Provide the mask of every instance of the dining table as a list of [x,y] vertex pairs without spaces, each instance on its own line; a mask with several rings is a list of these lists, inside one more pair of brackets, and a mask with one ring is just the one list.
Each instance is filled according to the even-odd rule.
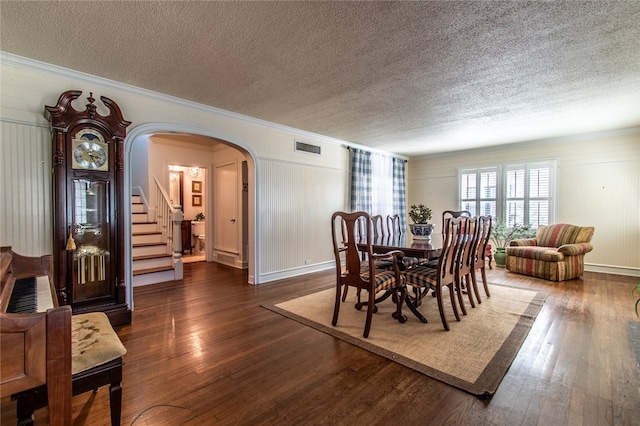
[[[442,239],[441,235],[434,235],[429,239],[421,239],[415,238],[410,234],[402,233],[376,237],[372,241],[372,249],[375,254],[383,254],[393,250],[399,250],[403,252],[405,257],[410,257],[430,260],[436,258],[440,255]],[[366,250],[366,243],[358,244],[360,250]]]
[[[442,235],[438,235],[432,234],[431,238],[427,239],[422,239],[414,238],[412,234],[401,233],[375,237],[371,243],[373,253],[378,254],[383,254],[395,250],[399,250],[403,252],[405,257],[412,258],[416,258],[425,262],[439,257],[441,253],[442,239]],[[423,323],[429,322],[419,311],[409,296],[405,297],[405,303],[411,312]],[[385,294],[375,300],[376,304],[386,299],[394,293],[385,291]],[[363,242],[358,244],[358,248],[363,251],[367,251],[367,244]],[[399,263],[404,266],[404,262]]]

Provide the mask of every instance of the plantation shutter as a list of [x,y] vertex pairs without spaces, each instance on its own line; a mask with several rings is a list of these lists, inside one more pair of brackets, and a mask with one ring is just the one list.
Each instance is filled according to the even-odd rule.
[[460,193],[460,209],[470,211],[472,215],[484,215],[497,216],[497,195],[498,167],[490,167],[492,168],[471,169],[461,170]]

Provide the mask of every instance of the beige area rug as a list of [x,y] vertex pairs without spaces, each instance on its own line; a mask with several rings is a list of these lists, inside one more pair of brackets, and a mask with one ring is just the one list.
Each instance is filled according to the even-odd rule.
[[349,296],[341,306],[337,327],[331,325],[335,296],[335,288],[328,289],[265,307],[287,317],[399,363],[429,376],[483,398],[492,396],[515,358],[546,298],[548,293],[490,284],[491,298],[483,297],[482,303],[471,309],[466,298],[468,315],[461,317],[461,322],[456,321],[445,289],[445,309],[451,330],[444,331],[435,299],[427,295],[419,309],[429,322],[425,324],[419,321],[405,305],[403,311],[409,320],[402,325],[391,317],[395,305],[388,299],[378,305],[379,311],[374,315],[368,339],[362,337],[367,309],[355,310],[355,289],[350,289]]

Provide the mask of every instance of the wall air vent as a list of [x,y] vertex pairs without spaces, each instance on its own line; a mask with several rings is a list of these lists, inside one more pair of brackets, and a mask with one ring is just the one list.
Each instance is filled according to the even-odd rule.
[[306,143],[298,141],[295,142],[295,147],[296,151],[301,151],[319,155],[321,154],[321,147],[319,146]]

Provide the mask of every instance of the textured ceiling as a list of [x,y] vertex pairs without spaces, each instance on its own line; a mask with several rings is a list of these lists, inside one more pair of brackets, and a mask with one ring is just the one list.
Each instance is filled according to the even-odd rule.
[[640,126],[640,1],[540,2],[220,2],[164,1],[16,2],[0,1],[0,50],[265,120],[408,156],[629,127]]

